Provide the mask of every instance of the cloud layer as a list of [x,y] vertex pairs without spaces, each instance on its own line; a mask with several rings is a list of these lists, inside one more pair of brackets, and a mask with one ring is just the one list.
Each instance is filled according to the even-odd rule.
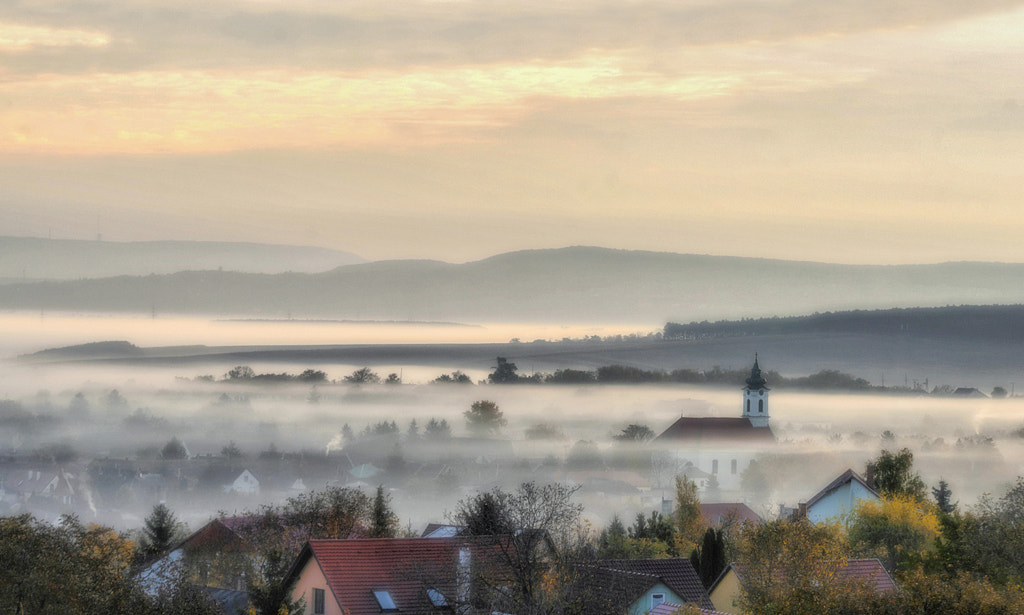
[[[334,2],[214,1],[194,5],[155,0],[147,2],[21,2],[0,6],[0,171],[6,178],[0,194],[10,214],[0,233],[34,234],[107,213],[109,236],[126,239],[201,232],[183,220],[203,215],[205,232],[236,239],[312,242],[355,250],[371,257],[429,255],[458,260],[518,247],[579,243],[866,262],[988,258],[1011,260],[1020,226],[1017,153],[1024,144],[1019,48],[1024,42],[1024,13],[1019,2],[869,2],[846,6],[819,0],[695,2],[525,2],[512,5],[495,1]],[[762,246],[732,242],[734,224],[752,220],[778,239]],[[441,221],[435,238],[416,236],[432,218]],[[988,238],[970,243],[955,234],[967,228]],[[125,179],[124,165],[146,169]],[[251,212],[243,225],[235,215],[240,208]],[[172,178],[193,177],[188,189]]]

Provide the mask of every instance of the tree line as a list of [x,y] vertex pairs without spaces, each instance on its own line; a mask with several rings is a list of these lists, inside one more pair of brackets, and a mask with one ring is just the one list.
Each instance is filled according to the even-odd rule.
[[990,305],[986,306],[951,306],[931,308],[899,308],[876,310],[858,310],[816,313],[807,316],[775,317],[681,323],[667,322],[661,336],[666,340],[706,339],[767,335],[843,333],[894,335],[914,335],[947,338],[953,337],[1003,341],[1024,339],[1024,329],[1021,325],[1024,309],[1023,305]]
[[[632,384],[659,383],[734,385],[742,382],[750,374],[748,369],[729,369],[718,366],[705,370],[683,368],[672,370],[647,370],[629,365],[613,364],[599,367],[593,370],[564,368],[549,372],[520,373],[517,364],[505,357],[497,357],[495,365],[482,383],[495,384]],[[330,380],[325,372],[308,369],[297,375],[286,373],[258,373],[249,366],[239,365],[227,372],[220,382],[237,383],[274,383],[297,382],[315,384],[339,383],[358,385],[389,384],[402,384],[402,377],[397,372],[382,376],[369,367],[361,367],[337,381]],[[775,386],[825,390],[848,390],[859,391],[879,389],[864,379],[837,371],[827,369],[808,376],[788,378],[771,369],[764,372],[766,378]],[[470,376],[458,369],[433,378],[429,384],[475,384]],[[213,382],[213,376],[199,376],[195,380]]]

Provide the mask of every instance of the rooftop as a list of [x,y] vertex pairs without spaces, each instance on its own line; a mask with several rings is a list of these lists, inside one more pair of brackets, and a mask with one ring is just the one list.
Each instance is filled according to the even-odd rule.
[[760,443],[775,443],[775,437],[770,427],[756,427],[752,425],[749,419],[742,417],[681,417],[652,441],[658,443],[686,441],[692,443],[708,442],[713,443],[729,442]]

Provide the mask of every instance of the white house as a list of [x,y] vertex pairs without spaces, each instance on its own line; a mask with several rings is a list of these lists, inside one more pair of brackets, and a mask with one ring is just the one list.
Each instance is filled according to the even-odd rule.
[[248,469],[244,469],[230,484],[224,486],[225,493],[234,493],[246,495],[258,495],[260,492],[260,482],[256,476]]

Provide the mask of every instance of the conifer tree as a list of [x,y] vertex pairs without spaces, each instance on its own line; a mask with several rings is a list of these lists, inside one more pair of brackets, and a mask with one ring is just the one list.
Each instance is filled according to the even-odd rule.
[[382,485],[378,485],[372,511],[371,522],[369,537],[374,538],[393,538],[397,535],[398,527],[398,519],[392,510],[390,504],[391,497],[386,495]]
[[155,505],[150,515],[144,521],[141,543],[143,553],[148,556],[157,556],[169,550],[182,536],[182,527],[171,510],[164,503]]

